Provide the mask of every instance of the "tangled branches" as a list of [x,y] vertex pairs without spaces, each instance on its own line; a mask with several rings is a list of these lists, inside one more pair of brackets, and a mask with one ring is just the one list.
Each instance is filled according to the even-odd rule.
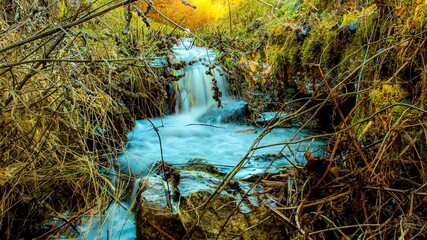
[[[270,77],[255,79],[262,71],[242,66],[239,61],[247,60],[249,54],[232,45],[239,39],[226,40],[217,37],[217,42],[224,51],[223,63],[230,69],[243,69],[243,77],[238,78],[235,84],[250,91],[264,79],[276,84],[276,94],[283,100],[278,111],[289,114],[269,123],[265,131],[300,117],[303,128],[315,117],[329,116],[323,123],[331,126],[330,132],[312,136],[313,138],[328,137],[328,147],[323,155],[306,152],[304,161],[290,171],[277,176],[261,176],[254,182],[268,189],[262,193],[256,193],[262,206],[266,206],[273,215],[288,225],[283,235],[295,239],[423,239],[427,237],[426,200],[427,194],[426,147],[427,135],[426,120],[427,68],[425,63],[426,49],[425,13],[427,5],[423,3],[406,3],[394,7],[393,3],[377,4],[367,7],[360,15],[354,17],[355,21],[344,24],[338,28],[323,25],[323,21],[341,21],[335,18],[310,21],[311,30],[304,39],[299,38],[297,32],[283,28],[282,23],[272,30],[270,46],[275,52],[267,52],[274,61]],[[201,216],[207,211],[218,196],[214,195],[201,208]],[[232,178],[231,172],[217,189],[216,195],[225,188]],[[194,224],[185,237],[190,239],[197,224]],[[286,148],[296,141],[286,141],[281,144]],[[293,94],[286,96],[287,89],[293,89]],[[258,94],[264,97],[271,92],[262,92]],[[306,19],[296,18],[300,22],[306,23]],[[233,170],[238,171],[243,162]],[[261,146],[250,149],[256,151]],[[308,114],[309,118],[301,117]]]
[[[109,202],[119,200],[123,190],[109,181],[108,175],[115,174],[111,159],[121,152],[127,140],[126,134],[134,124],[135,117],[155,116],[166,110],[164,83],[150,67],[151,57],[147,57],[151,50],[142,48],[141,36],[122,37],[117,34],[123,27],[112,23],[120,8],[136,1],[105,1],[91,5],[80,3],[68,5],[45,5],[38,1],[19,1],[2,5],[3,10],[0,16],[0,117],[0,195],[0,238],[9,239],[45,237],[60,233],[76,231],[77,221],[85,214],[101,212]],[[149,41],[158,42],[158,36],[154,35]],[[133,31],[128,23],[128,32]],[[104,21],[99,21],[101,15]]]

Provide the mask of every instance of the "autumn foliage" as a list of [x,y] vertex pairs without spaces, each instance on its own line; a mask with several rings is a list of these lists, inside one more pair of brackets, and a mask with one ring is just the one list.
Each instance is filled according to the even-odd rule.
[[[228,14],[228,0],[193,0],[189,1],[173,0],[158,0],[153,2],[153,7],[159,11],[152,11],[148,15],[149,18],[159,23],[170,24],[170,21],[159,14],[160,12],[166,16],[166,17],[184,27],[193,31],[203,28],[208,26],[225,14]],[[148,3],[144,2],[142,3],[138,3],[142,9],[146,9]],[[238,0],[230,0],[230,7],[234,6],[234,3],[238,3]]]

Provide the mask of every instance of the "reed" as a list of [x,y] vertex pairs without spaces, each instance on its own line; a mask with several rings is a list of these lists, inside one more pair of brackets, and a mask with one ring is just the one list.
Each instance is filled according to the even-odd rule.
[[[61,2],[22,1],[16,2],[2,1],[0,17],[0,53],[0,190],[0,239],[34,238],[56,238],[65,234],[78,234],[77,227],[85,215],[90,217],[103,212],[110,203],[119,201],[124,195],[124,186],[111,181],[115,175],[114,158],[121,152],[127,140],[126,133],[132,128],[137,117],[153,116],[163,112],[165,99],[163,85],[166,81],[160,81],[157,74],[149,69],[151,49],[142,47],[143,35],[135,31],[136,25],[131,25],[130,35],[124,36],[118,35],[126,23],[122,14],[123,8],[135,1],[95,1],[93,5],[69,1],[64,6]],[[123,17],[122,24],[113,23]],[[156,43],[161,35],[150,40]]]

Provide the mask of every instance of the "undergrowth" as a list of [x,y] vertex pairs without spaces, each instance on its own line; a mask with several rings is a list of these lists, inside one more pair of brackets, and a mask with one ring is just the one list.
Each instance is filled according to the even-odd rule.
[[133,21],[126,25],[125,12],[131,9],[127,4],[135,1],[96,1],[91,5],[85,1],[80,2],[62,1],[49,4],[44,1],[2,1],[0,17],[0,193],[0,238],[5,239],[39,238],[58,237],[62,234],[71,233],[77,234],[82,216],[90,216],[103,212],[111,201],[120,201],[123,193],[122,187],[113,185],[110,179],[116,173],[113,159],[120,153],[127,140],[126,133],[133,127],[135,119],[157,116],[166,112],[167,107],[165,86],[176,80],[163,69],[151,69],[151,63],[156,57],[168,55],[173,42],[169,43],[161,29],[141,31],[145,24],[134,11]]
[[[426,25],[427,1],[301,1],[291,4],[275,5],[276,1],[256,2],[255,15],[259,24],[253,35],[254,19],[248,19],[242,27],[231,32],[223,25],[223,32],[229,32],[231,36],[216,37],[224,49],[222,57],[226,67],[240,72],[231,74],[231,80],[243,96],[259,91],[255,97],[248,95],[249,106],[255,113],[258,109],[288,112],[289,115],[269,124],[267,128],[280,126],[296,118],[300,118],[302,128],[309,126],[312,118],[328,117],[319,123],[321,127],[331,126],[330,132],[312,137],[329,137],[329,142],[326,156],[316,156],[308,151],[305,156],[307,162],[297,171],[280,180],[269,177],[261,179],[267,181],[284,181],[289,184],[267,195],[275,199],[276,207],[266,204],[274,215],[288,225],[291,239],[424,239],[427,235],[427,222],[425,209],[427,185],[426,158],[427,154],[426,105],[427,80],[426,76]],[[265,69],[263,64],[272,64],[267,75],[260,75]],[[267,44],[262,45],[264,35],[267,30],[270,34]],[[257,68],[239,62],[255,61]],[[267,88],[273,82],[274,90]],[[294,142],[290,141],[283,146],[287,147]],[[261,51],[268,53],[266,59]],[[243,40],[236,35],[244,36]]]

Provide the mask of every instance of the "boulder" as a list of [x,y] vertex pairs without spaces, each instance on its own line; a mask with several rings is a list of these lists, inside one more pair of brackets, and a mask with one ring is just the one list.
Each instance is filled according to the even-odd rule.
[[225,174],[219,171],[218,168],[211,164],[209,164],[208,160],[201,158],[194,158],[188,161],[188,162],[184,168],[186,170],[199,171],[203,172],[217,175],[222,176],[226,175]]
[[[212,194],[205,192],[196,192],[180,199],[179,209],[176,213],[159,206],[158,207],[147,205],[142,201],[137,203],[136,220],[138,228],[138,239],[182,239],[188,230],[196,223],[198,223],[189,239],[274,239],[288,239],[286,232],[287,226],[282,222],[277,220],[269,211],[266,207],[254,207],[250,213],[245,214],[239,211],[236,205],[236,198],[230,195],[222,195],[218,196],[212,201],[210,206],[206,209],[205,214],[201,217],[203,206]],[[221,228],[228,218],[228,222],[223,229]]]
[[219,108],[215,106],[211,107],[207,112],[200,116],[198,120],[205,123],[235,123],[242,124],[246,123],[246,117],[248,113],[248,103],[241,101],[239,102],[227,102],[223,103],[223,107]]

